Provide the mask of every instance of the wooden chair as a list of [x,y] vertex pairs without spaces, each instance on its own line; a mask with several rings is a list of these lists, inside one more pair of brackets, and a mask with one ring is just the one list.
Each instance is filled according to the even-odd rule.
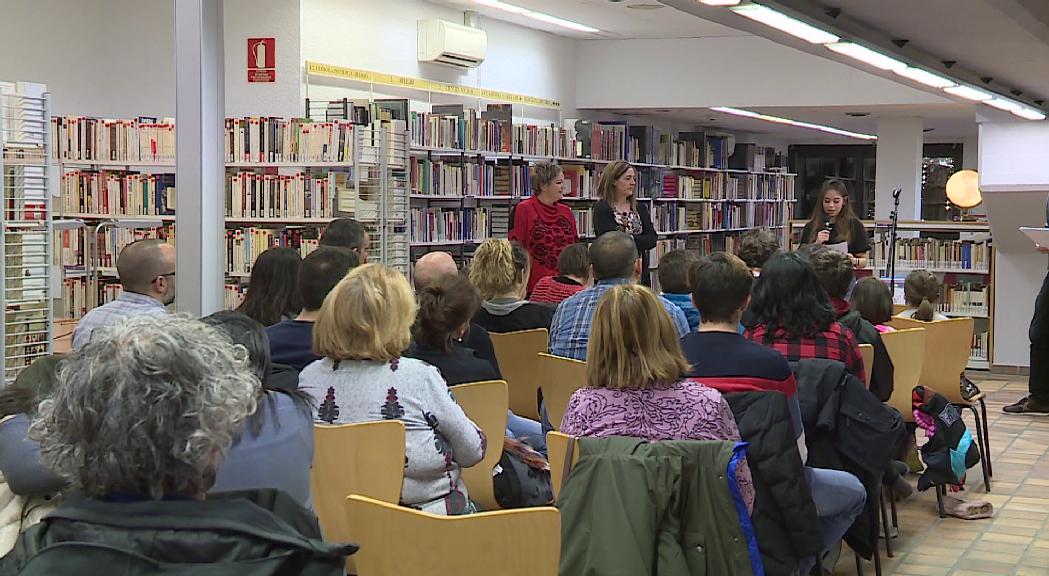
[[55,320],[53,328],[52,353],[57,354],[69,354],[72,350],[72,337],[80,320],[70,319],[63,320]]
[[[345,498],[351,494],[366,495],[395,505],[399,502],[402,487],[405,461],[405,425],[397,419],[353,424],[331,425],[315,425],[314,456],[311,483],[314,510],[320,523],[325,540],[336,542],[354,542],[348,530],[345,509]],[[354,574],[354,555],[347,560],[347,573]]]
[[549,421],[555,430],[559,428],[570,399],[573,393],[586,384],[586,362],[555,356],[545,353],[540,353],[537,360],[539,367],[540,381]]
[[[973,318],[959,318],[930,322],[894,317],[889,324],[897,329],[914,328],[924,328],[926,332],[925,355],[919,384],[931,387],[959,408],[968,408],[972,413],[976,424],[977,446],[981,453],[981,464],[986,491],[990,491],[990,479],[993,472],[990,460],[990,451],[985,396],[982,392],[968,400],[962,398],[960,388],[960,377],[966,369],[970,355],[974,330]],[[978,412],[977,402],[981,408]]]
[[530,330],[506,333],[490,333],[493,345],[503,378],[508,383],[509,403],[510,409],[517,415],[539,421],[538,400],[539,374],[535,354],[548,352],[549,333],[546,328]]
[[864,363],[865,381],[869,388],[872,376],[874,359],[874,347],[870,344],[859,344],[858,346]]
[[453,574],[457,576],[487,576],[493,574],[505,576],[557,576],[559,567],[561,535],[559,511],[551,506],[481,513],[459,516],[439,516],[352,494],[346,499],[345,509],[352,539],[361,548],[354,556],[359,576],[383,576],[399,574]]
[[[570,443],[574,441],[573,437],[564,434],[556,431],[547,432],[548,461],[550,465],[552,490],[555,502],[557,499],[564,479],[565,459],[568,449]],[[578,450],[573,450],[572,466],[578,461]]]
[[926,334],[924,328],[909,328],[881,334],[882,341],[894,366],[894,385],[892,395],[887,403],[901,413],[904,422],[913,423],[914,419],[911,401],[912,389],[919,384],[924,363]]
[[474,466],[462,469],[462,477],[467,487],[470,499],[486,510],[494,510],[500,508],[494,494],[493,470],[500,460],[507,422],[508,399],[506,382],[501,380],[462,384],[451,388],[452,394],[467,415],[485,434],[487,441],[487,448],[484,458]]

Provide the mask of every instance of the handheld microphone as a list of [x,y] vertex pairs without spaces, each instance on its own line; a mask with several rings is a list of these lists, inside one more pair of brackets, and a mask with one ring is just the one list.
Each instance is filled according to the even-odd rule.
[[892,193],[892,197],[894,200],[898,200],[902,192],[902,188],[895,188]]
[[833,225],[830,219],[829,218],[825,218],[823,224],[822,230],[825,230],[829,232],[833,232]]

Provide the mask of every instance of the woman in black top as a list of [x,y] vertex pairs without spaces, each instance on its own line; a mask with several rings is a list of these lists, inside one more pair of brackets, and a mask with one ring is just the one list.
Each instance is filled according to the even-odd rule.
[[801,240],[802,244],[824,244],[829,245],[847,243],[847,251],[852,258],[854,267],[864,267],[870,248],[866,230],[860,220],[855,216],[850,203],[847,190],[843,182],[831,179],[825,182],[821,188],[812,217],[803,230]]
[[594,206],[592,216],[595,233],[598,237],[607,232],[617,230],[630,234],[634,238],[638,252],[642,256],[643,263],[641,283],[649,286],[649,250],[656,246],[657,236],[653,227],[648,206],[644,203],[638,203],[636,196],[637,186],[636,172],[628,162],[618,161],[609,164],[602,170],[598,185],[597,194],[600,199]]
[[473,350],[462,345],[460,341],[469,328],[471,318],[479,306],[478,294],[468,279],[458,275],[447,275],[429,284],[418,292],[419,311],[416,325],[413,332],[413,342],[405,356],[422,360],[438,368],[449,386],[465,383],[500,379],[490,362],[478,357]]

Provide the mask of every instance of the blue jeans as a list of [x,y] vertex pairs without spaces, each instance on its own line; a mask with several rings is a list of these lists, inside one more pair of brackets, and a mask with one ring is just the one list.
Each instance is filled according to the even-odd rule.
[[[866,504],[866,490],[860,481],[851,473],[835,470],[806,467],[805,472],[819,517],[823,548],[821,554],[825,555],[836,542],[846,533]],[[807,575],[816,563],[816,557],[808,557],[799,563],[799,575]]]
[[545,435],[539,422],[518,416],[511,411],[508,411],[507,430],[507,436],[526,443],[534,449],[546,456],[547,452],[547,445]]

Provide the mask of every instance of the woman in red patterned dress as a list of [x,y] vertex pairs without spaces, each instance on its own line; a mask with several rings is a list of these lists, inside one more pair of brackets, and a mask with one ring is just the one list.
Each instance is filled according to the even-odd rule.
[[526,291],[530,292],[541,278],[558,275],[558,259],[562,250],[577,241],[577,230],[574,216],[569,208],[560,202],[563,194],[564,177],[561,168],[555,164],[544,162],[535,165],[532,170],[531,185],[533,195],[516,206],[509,238],[521,244],[531,256],[531,270]]

